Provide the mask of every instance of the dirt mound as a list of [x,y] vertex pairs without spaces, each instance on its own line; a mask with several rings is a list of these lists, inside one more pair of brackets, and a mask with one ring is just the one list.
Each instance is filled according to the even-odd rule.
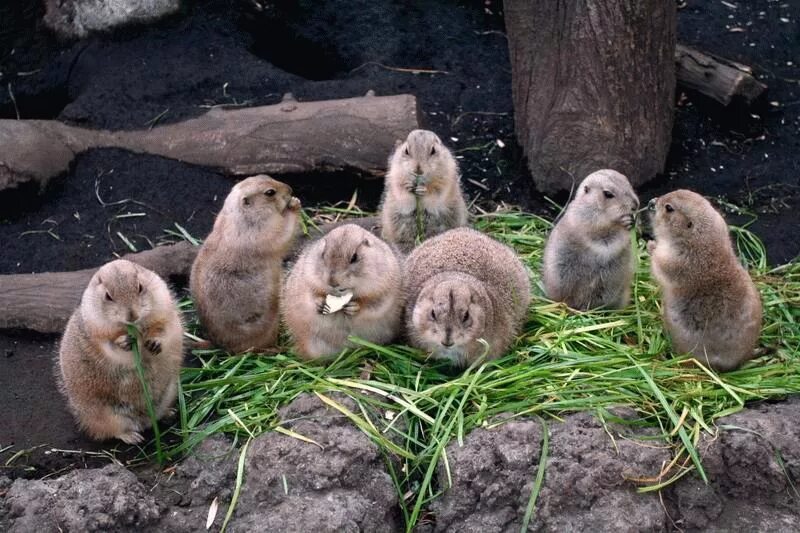
[[[719,435],[702,439],[700,449],[710,482],[707,486],[692,472],[661,492],[638,494],[635,489],[647,478],[650,484],[673,455],[656,431],[639,427],[640,420],[630,411],[619,410],[604,423],[588,413],[566,416],[563,423],[549,422],[548,460],[530,529],[534,531],[701,531],[797,531],[800,526],[800,495],[797,491],[800,468],[800,399],[759,406],[719,420]],[[245,464],[245,482],[229,528],[233,531],[401,531],[397,494],[376,446],[342,414],[326,406],[315,396],[305,394],[280,411],[282,426],[319,443],[315,445],[277,432],[267,432],[250,443]],[[0,478],[0,529],[13,531],[48,530],[54,523],[66,530],[163,531],[198,531],[204,527],[210,504],[216,497],[219,507],[214,526],[220,527],[235,487],[237,458],[240,452],[227,438],[216,436],[205,441],[187,461],[163,471],[139,471],[139,477],[117,465],[77,471],[46,481]],[[519,531],[538,469],[544,430],[540,420],[522,419],[469,433],[460,447],[455,440],[446,448],[451,484],[444,464],[438,470],[439,486],[445,493],[433,502],[419,530],[482,532]],[[352,409],[352,402],[338,395],[336,400]]]

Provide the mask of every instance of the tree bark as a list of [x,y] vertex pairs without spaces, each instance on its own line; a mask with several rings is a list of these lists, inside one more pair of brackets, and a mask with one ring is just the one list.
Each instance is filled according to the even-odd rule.
[[117,131],[93,130],[71,126],[55,121],[31,120],[0,120],[0,190],[32,181],[44,187],[51,178],[67,169],[77,154],[91,148],[113,147],[162,156],[194,164],[218,168],[235,175],[298,173],[314,171],[354,170],[360,173],[379,177],[384,174],[389,156],[397,140],[405,138],[409,131],[418,128],[416,98],[411,95],[377,97],[371,94],[363,97],[315,102],[298,102],[289,95],[278,105],[233,109],[216,108],[196,118],[147,130]]
[[547,193],[569,190],[591,172],[604,168],[612,168],[626,175],[634,186],[642,184],[663,170],[670,144],[673,119],[675,79],[676,9],[673,0],[562,0],[556,1],[506,0],[504,4],[512,70],[512,87],[517,135],[537,187]]
[[739,97],[748,105],[765,91],[767,86],[754,78],[751,74],[752,70],[748,66],[716,56],[710,55],[680,44],[676,47],[675,58],[677,70],[676,74],[679,85],[689,89],[695,90],[713,99],[725,106],[729,105],[735,97]]
[[[64,328],[70,316],[79,303],[83,292],[97,268],[76,271],[49,273],[10,275],[0,276],[0,307],[3,311],[0,315],[0,329],[28,329],[43,333],[60,333]],[[154,249],[124,256],[125,258],[153,271],[166,280],[174,276],[188,276],[193,261],[199,248],[183,242],[177,244],[158,247]]]

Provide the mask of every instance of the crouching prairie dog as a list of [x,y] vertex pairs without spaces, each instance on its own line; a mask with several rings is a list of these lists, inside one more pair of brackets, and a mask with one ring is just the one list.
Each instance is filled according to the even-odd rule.
[[647,246],[651,257],[651,271],[662,291],[664,323],[676,352],[692,354],[699,361],[719,371],[733,370],[754,356],[754,350],[760,334],[762,321],[762,306],[759,293],[750,277],[735,255],[725,220],[705,198],[689,190],[677,190],[649,202],[654,238]]
[[635,256],[631,244],[630,230],[635,222],[635,214],[639,206],[639,201],[627,178],[614,170],[604,169],[593,173],[586,177],[580,185],[573,201],[569,203],[561,219],[557,222],[548,239],[544,251],[542,279],[547,298],[562,302],[575,309],[584,310],[600,307],[619,308],[626,306],[629,300],[635,265]]
[[[388,244],[361,227],[351,224],[347,224],[334,229],[322,238],[309,244],[299,257],[286,280],[282,301],[282,313],[286,324],[294,340],[297,354],[307,359],[336,354],[350,345],[347,338],[351,335],[379,344],[389,343],[397,336],[401,324],[402,302],[402,283],[400,262],[394,251]],[[331,300],[342,299],[343,307],[336,309],[331,307]]]
[[283,258],[290,251],[299,229],[300,200],[292,196],[292,188],[263,174],[245,179],[234,186],[216,219],[212,231],[203,244],[192,267],[190,286],[200,320],[213,343],[231,352],[256,351],[267,349],[276,345],[280,321],[279,304]]
[[[427,130],[412,130],[404,142],[398,145],[389,160],[389,169],[386,176],[384,194],[380,213],[382,237],[388,242],[394,244],[404,253],[408,253],[415,246],[419,228],[423,231],[422,240],[454,228],[467,225],[467,208],[462,194],[457,164],[452,154],[435,133]],[[420,220],[418,221],[417,207],[419,202]],[[418,228],[418,222],[423,226]]]
[[[530,284],[527,270],[512,249],[477,231],[467,228],[458,228],[444,233],[424,242],[411,253],[405,263],[405,281],[407,285],[406,328],[411,344],[429,352],[435,357],[450,360],[454,366],[466,366],[486,352],[488,358],[495,358],[504,354],[518,332],[526,316],[530,298]],[[488,344],[488,350],[481,340]]]
[[59,356],[59,384],[80,427],[93,439],[101,440],[117,438],[131,445],[144,440],[140,432],[151,425],[145,398],[136,369],[132,348],[133,340],[128,336],[127,323],[134,323],[142,336],[138,345],[149,390],[158,419],[168,414],[176,397],[179,374],[183,359],[183,328],[177,305],[165,282],[154,272],[126,260],[115,260],[103,266],[94,274],[82,296],[80,304],[69,320],[60,343]]

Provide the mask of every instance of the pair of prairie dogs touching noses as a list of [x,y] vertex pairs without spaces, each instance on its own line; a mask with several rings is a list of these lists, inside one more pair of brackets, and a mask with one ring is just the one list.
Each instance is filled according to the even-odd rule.
[[[651,272],[662,291],[664,324],[676,353],[690,353],[699,361],[721,371],[733,370],[752,357],[761,331],[762,311],[760,296],[752,280],[735,255],[726,222],[705,198],[689,190],[677,190],[655,199],[648,204],[654,239],[646,243],[651,259]],[[580,185],[576,195],[554,228],[545,247],[542,278],[547,296],[577,309],[605,308],[623,308],[629,303],[635,265],[635,257],[629,230],[634,226],[639,201],[626,177],[612,170],[602,170],[589,175]]]
[[[466,211],[454,158],[434,133],[416,129],[392,154],[381,213],[383,240],[353,223],[338,227],[307,246],[282,284],[283,263],[298,234],[300,204],[288,186],[265,176],[251,177],[234,186],[192,268],[191,289],[200,318],[213,342],[233,352],[270,349],[277,341],[280,308],[300,355],[309,358],[336,353],[349,345],[349,334],[380,344],[395,339],[404,325],[410,343],[458,365],[466,365],[481,356],[498,357],[505,352],[524,321],[531,297],[527,272],[513,250],[466,226]],[[104,265],[92,278],[66,328],[60,347],[60,384],[81,427],[94,439],[116,438],[138,444],[150,422],[134,363],[126,324],[135,323],[145,376],[158,419],[172,412],[183,355],[183,326],[175,299],[162,279],[147,269],[122,259]],[[654,277],[663,290],[665,324],[677,352],[688,352],[719,370],[733,369],[752,356],[761,326],[761,304],[757,290],[735,256],[723,217],[704,199],[691,191],[675,191],[651,202],[655,240],[648,243]],[[542,276],[547,296],[576,308],[624,307],[629,301],[634,265],[629,233],[639,202],[624,175],[604,169],[587,176],[552,233],[546,246]],[[426,241],[414,249],[420,217]],[[339,299],[339,309],[332,312],[330,298]]]

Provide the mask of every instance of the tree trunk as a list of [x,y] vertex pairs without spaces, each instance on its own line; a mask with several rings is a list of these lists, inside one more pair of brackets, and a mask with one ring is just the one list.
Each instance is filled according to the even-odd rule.
[[626,175],[634,186],[644,183],[663,170],[670,144],[673,119],[675,79],[676,11],[674,0],[506,0],[504,4],[512,70],[512,85],[517,137],[528,159],[529,169],[538,188],[547,193],[568,190],[590,173],[601,168],[612,168]]

